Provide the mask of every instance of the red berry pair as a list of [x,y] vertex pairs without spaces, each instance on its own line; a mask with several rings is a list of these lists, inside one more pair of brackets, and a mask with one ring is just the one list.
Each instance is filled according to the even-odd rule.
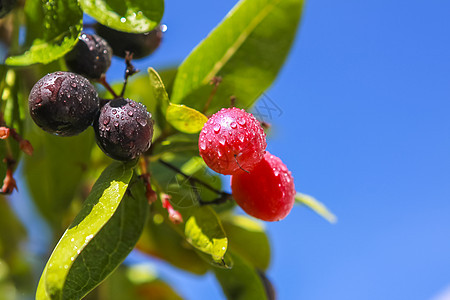
[[237,108],[225,108],[210,117],[201,131],[199,139],[199,151],[206,164],[216,172],[227,175],[232,175],[232,191],[233,197],[240,207],[250,215],[266,221],[277,221],[285,218],[292,208],[294,202],[295,188],[291,174],[280,159],[265,151],[267,145],[263,128],[253,115]]

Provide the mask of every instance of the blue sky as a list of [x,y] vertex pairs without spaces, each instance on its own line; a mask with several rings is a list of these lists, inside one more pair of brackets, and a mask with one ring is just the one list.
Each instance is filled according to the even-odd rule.
[[[276,82],[266,94],[282,112],[271,117],[272,133],[268,141],[268,150],[281,158],[293,172],[297,190],[314,196],[326,204],[339,218],[337,225],[331,225],[307,209],[297,206],[283,222],[266,223],[273,246],[273,260],[268,274],[275,284],[280,300],[291,299],[387,300],[394,299],[438,300],[438,296],[446,291],[450,300],[450,33],[450,1],[355,1],[308,0],[294,47]],[[152,66],[158,69],[179,64],[237,2],[228,0],[216,1],[197,0],[193,1],[167,1],[164,22],[168,27],[162,46],[150,59],[138,61],[136,65],[142,70]],[[213,276],[197,277],[158,262],[161,274],[187,299],[223,299],[223,295]],[[121,78],[123,70],[122,60],[115,60],[108,76],[112,78]]]
[[[296,41],[288,60],[279,77],[267,94],[281,109],[282,114],[272,118],[273,129],[267,150],[281,157],[293,172],[297,190],[316,196],[338,215],[339,223],[331,225],[303,207],[296,207],[283,222],[266,224],[273,244],[273,260],[269,273],[276,286],[280,299],[433,299],[450,287],[450,103],[450,17],[450,1],[343,1],[317,0],[308,1]],[[158,68],[181,62],[190,51],[225,15],[236,1],[202,1],[167,1],[164,22],[169,26],[163,44],[150,60],[139,62],[144,70],[149,64]],[[173,271],[171,267],[162,267],[162,274],[174,283],[180,292],[189,299],[210,299],[223,297],[212,276],[198,277]]]

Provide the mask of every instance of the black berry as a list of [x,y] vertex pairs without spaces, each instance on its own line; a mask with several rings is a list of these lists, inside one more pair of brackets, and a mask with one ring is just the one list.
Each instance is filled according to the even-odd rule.
[[72,136],[80,133],[91,125],[99,110],[99,100],[97,92],[91,83],[85,78],[79,75],[68,72],[57,72],[48,74],[39,80],[32,89],[29,96],[29,108],[30,114],[35,123],[45,131],[63,136]]
[[138,34],[118,31],[110,28],[99,23],[95,26],[97,34],[103,37],[109,44],[113,50],[113,54],[120,57],[125,58],[126,51],[133,52],[133,58],[137,59],[145,57],[149,55],[158,48],[161,42],[163,34],[161,26],[158,26],[150,32]]
[[104,39],[99,36],[82,33],[79,38],[78,42],[74,48],[64,57],[68,68],[73,72],[77,73],[91,79],[98,79],[107,71],[111,64],[112,53],[112,49]]
[[14,7],[17,1],[18,0],[0,0],[0,18],[2,18],[8,14]]
[[119,98],[110,101],[101,108],[99,118],[94,121],[94,129],[97,143],[102,150],[109,156],[114,159],[119,160],[126,161],[134,159],[150,148],[153,131],[153,122],[151,118],[151,114],[146,110],[145,106],[130,99]]

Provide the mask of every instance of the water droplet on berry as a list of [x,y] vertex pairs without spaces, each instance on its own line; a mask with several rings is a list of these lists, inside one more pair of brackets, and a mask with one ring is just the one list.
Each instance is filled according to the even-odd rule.
[[119,124],[116,120],[116,122],[114,122],[114,126],[117,127],[119,126]]
[[206,150],[206,144],[204,140],[201,140],[200,143],[200,147],[202,150]]
[[234,122],[231,122],[230,126],[232,129],[236,129],[237,127],[237,126],[236,122],[232,121]]
[[130,117],[133,116],[133,112],[134,111],[130,110],[129,109],[128,114]]
[[78,85],[74,82],[70,84],[72,85],[71,86],[74,88],[78,87],[76,86]]
[[108,116],[103,120],[103,124],[106,126],[110,121],[110,117]]
[[219,138],[219,142],[221,145],[225,145],[226,141],[224,136],[220,136]]
[[146,126],[147,124],[147,119],[138,117],[137,120],[138,123],[142,126]]
[[213,129],[215,133],[219,133],[220,132],[221,126],[220,124],[216,123],[213,127]]
[[240,124],[239,125],[243,126],[247,123],[246,122],[244,118],[240,118],[236,121]]

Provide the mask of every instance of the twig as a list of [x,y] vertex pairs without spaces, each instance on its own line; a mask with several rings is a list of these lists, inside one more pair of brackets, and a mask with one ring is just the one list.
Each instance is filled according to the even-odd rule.
[[134,67],[131,62],[131,61],[133,57],[133,53],[131,53],[128,51],[126,51],[125,61],[126,65],[126,68],[124,77],[124,81],[120,97],[123,97],[125,92],[126,87],[128,82],[128,78],[139,71],[139,70]]
[[105,74],[102,74],[100,78],[97,81],[105,87],[111,94],[114,98],[114,99],[118,98],[117,94],[115,92],[106,80],[106,78]]
[[[217,189],[206,183],[194,177],[188,175],[181,171],[180,169],[161,159],[157,160],[165,166],[186,178],[189,182],[195,194],[200,205],[219,204],[223,203],[232,198],[231,194]],[[196,184],[199,184],[212,191],[219,195],[219,197],[212,201],[205,201],[201,200]]]

